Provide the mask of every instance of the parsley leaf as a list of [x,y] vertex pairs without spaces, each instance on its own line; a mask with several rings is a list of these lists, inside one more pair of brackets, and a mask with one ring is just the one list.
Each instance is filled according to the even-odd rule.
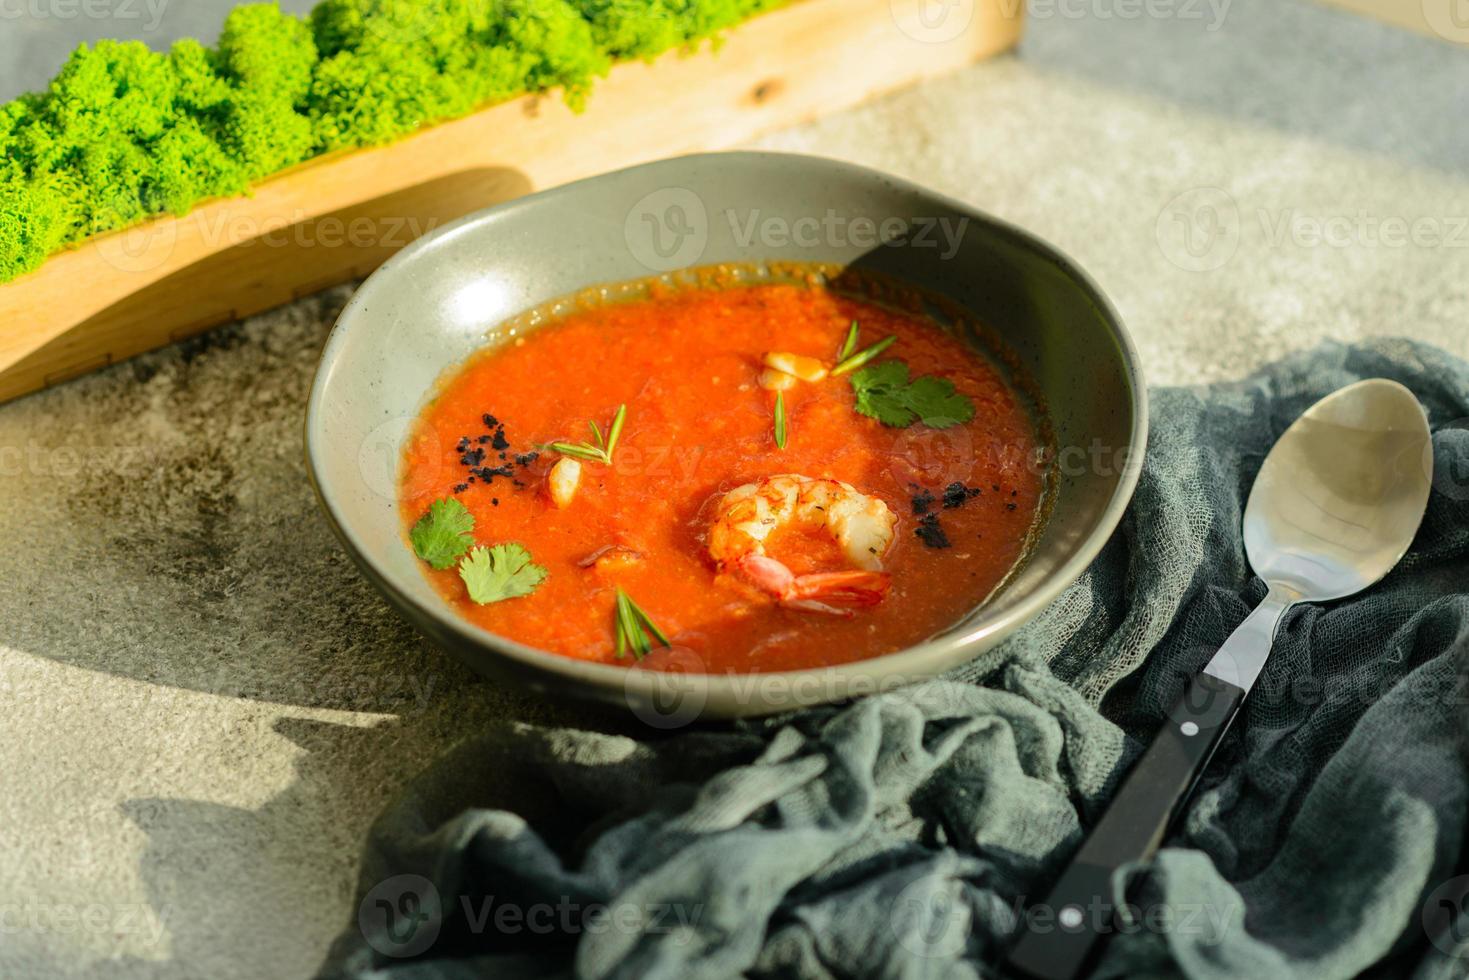
[[908,368],[902,361],[891,360],[862,369],[851,376],[850,383],[856,396],[856,410],[860,413],[877,419],[885,425],[897,427],[905,427],[912,424],[917,417],[894,393],[903,390],[908,382]]
[[410,530],[410,539],[416,554],[436,569],[447,569],[474,544],[472,533],[475,523],[474,518],[459,500],[451,498],[434,501],[428,510]]
[[513,542],[474,548],[460,564],[459,573],[465,584],[470,598],[479,605],[531,594],[547,576],[547,569],[532,563],[531,555],[522,545]]
[[929,374],[910,381],[907,363],[894,359],[866,367],[852,374],[849,380],[856,397],[855,410],[892,427],[907,427],[919,420],[929,427],[942,429],[966,422],[974,417],[974,405],[968,398],[956,392],[952,382]]
[[929,375],[916,378],[909,386],[906,392],[907,403],[925,425],[934,428],[943,429],[970,421],[974,415],[974,405],[968,398],[956,392],[954,385],[949,380]]

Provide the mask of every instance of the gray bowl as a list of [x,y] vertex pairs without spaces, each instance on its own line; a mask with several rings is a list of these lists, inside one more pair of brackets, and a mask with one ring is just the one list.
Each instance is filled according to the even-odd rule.
[[[1086,274],[1051,247],[1025,232],[916,186],[851,164],[810,157],[761,153],[720,153],[676,158],[592,178],[499,205],[436,230],[393,257],[365,282],[342,313],[324,349],[306,413],[306,445],[310,473],[327,519],[366,577],[434,641],[486,675],[518,682],[549,696],[579,696],[622,704],[649,723],[671,727],[694,719],[757,715],[854,696],[929,677],[979,655],[1037,614],[1085,569],[1116,526],[1139,478],[1146,438],[1146,396],[1133,346],[1112,307]],[[444,371],[487,343],[504,319],[597,284],[621,282],[698,264],[783,262],[835,263],[895,277],[964,308],[1000,335],[1047,403],[1057,450],[1050,514],[1020,567],[963,621],[934,637],[896,653],[832,668],[752,675],[676,674],[577,661],[523,645],[466,623],[433,591],[404,540],[394,490],[402,436]]]

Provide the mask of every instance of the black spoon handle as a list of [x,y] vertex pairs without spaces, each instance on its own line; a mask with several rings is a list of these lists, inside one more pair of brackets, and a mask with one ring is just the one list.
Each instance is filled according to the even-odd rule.
[[1071,980],[1080,974],[1103,937],[1111,932],[1114,908],[1112,883],[1115,871],[1132,862],[1147,859],[1156,852],[1180,802],[1188,795],[1246,694],[1243,689],[1207,674],[1196,675],[1170,714],[1169,720],[1124,780],[1119,791],[1039,908],[1034,906],[1022,927],[1021,938],[1010,954],[1007,973],[1044,980]]

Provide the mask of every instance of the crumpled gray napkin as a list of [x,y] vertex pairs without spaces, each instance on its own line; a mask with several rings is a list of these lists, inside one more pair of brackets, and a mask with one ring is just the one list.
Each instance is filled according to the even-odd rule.
[[1087,574],[1015,638],[944,680],[762,723],[644,738],[513,725],[469,740],[425,775],[375,825],[364,861],[360,914],[330,952],[324,977],[822,978],[991,976],[1028,904],[1038,901],[1178,692],[1265,591],[1246,566],[1238,528],[1252,477],[1278,434],[1319,396],[1367,376],[1396,378],[1419,395],[1435,427],[1436,485],[1419,538],[1400,567],[1367,594],[1335,604],[1298,608],[1286,617],[1271,661],[1096,969],[1099,977],[1465,977],[1469,955],[1469,859],[1466,855],[1465,666],[1469,644],[1469,364],[1408,340],[1326,347],[1280,361],[1241,383],[1154,391],[1148,463],[1126,521]]

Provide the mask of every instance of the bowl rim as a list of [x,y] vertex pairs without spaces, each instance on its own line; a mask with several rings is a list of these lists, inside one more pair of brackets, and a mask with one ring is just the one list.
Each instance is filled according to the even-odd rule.
[[[751,680],[795,685],[817,678],[854,697],[864,681],[896,675],[906,682],[934,676],[969,659],[952,654],[990,637],[996,642],[1037,616],[1089,567],[1119,525],[1140,480],[1149,430],[1149,400],[1138,351],[1118,312],[1092,277],[1066,254],[1034,233],[911,181],[847,161],[808,154],[741,150],[689,154],[666,158],[551,187],[482,209],[437,227],[400,250],[364,280],[341,311],[323,347],[310,390],[304,421],[304,444],[308,478],[327,521],[360,570],[402,610],[424,618],[466,644],[511,661],[527,671],[642,698],[664,695],[672,684],[685,689],[692,685],[711,700],[759,701]],[[897,192],[911,194],[983,224],[1047,259],[1077,284],[1097,308],[1118,349],[1125,379],[1131,390],[1132,423],[1126,461],[1113,494],[1074,554],[998,616],[983,618],[967,631],[929,638],[890,653],[830,666],[766,672],[725,673],[641,670],[634,667],[585,661],[533,647],[469,623],[444,603],[426,604],[395,585],[347,523],[317,463],[329,449],[318,442],[325,394],[352,320],[394,268],[478,223],[527,208],[575,188],[613,176],[674,167],[683,168],[716,159],[723,165],[744,161],[784,161],[828,169],[856,179],[881,181]]]

